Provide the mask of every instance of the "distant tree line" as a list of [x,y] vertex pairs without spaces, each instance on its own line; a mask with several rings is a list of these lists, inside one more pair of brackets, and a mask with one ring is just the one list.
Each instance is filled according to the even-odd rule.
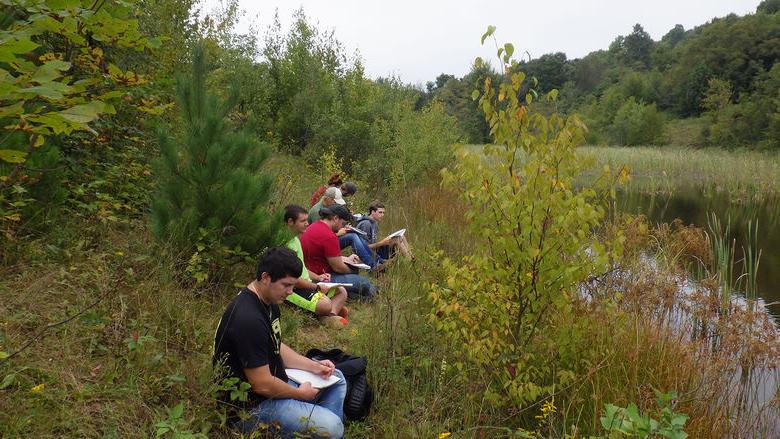
[[[734,13],[688,30],[677,24],[658,41],[654,41],[640,24],[636,24],[630,34],[616,37],[607,50],[593,52],[580,59],[570,59],[562,52],[550,53],[520,63],[522,71],[538,80],[538,92],[559,89],[558,111],[581,113],[590,128],[587,141],[591,142],[629,145],[674,143],[678,140],[668,127],[672,125],[696,132],[694,145],[705,146],[780,148],[780,9],[780,0],[766,0],[757,7],[756,13],[740,17]],[[438,100],[456,118],[470,142],[478,143],[487,142],[487,129],[470,97],[475,81],[496,73],[483,67],[473,69],[461,79],[444,74],[428,84],[424,101]]]

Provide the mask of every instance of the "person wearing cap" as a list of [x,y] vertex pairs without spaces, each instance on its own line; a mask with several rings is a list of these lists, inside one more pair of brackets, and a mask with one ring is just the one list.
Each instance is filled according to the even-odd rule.
[[319,212],[322,207],[329,207],[335,204],[344,205],[346,204],[341,191],[338,187],[328,187],[325,191],[320,199],[309,211],[308,219],[310,224],[312,224],[320,219]]
[[354,195],[357,191],[357,187],[355,183],[350,181],[343,182],[339,174],[333,174],[328,181],[328,186],[321,186],[314,191],[310,199],[310,203],[312,207],[319,201],[329,187],[339,188],[344,198]]
[[344,305],[348,296],[344,287],[327,288],[323,283],[331,282],[330,275],[326,273],[319,275],[308,270],[304,262],[304,256],[299,237],[308,227],[307,212],[303,207],[296,205],[289,205],[285,207],[284,220],[289,230],[293,235],[292,239],[287,243],[287,247],[295,252],[304,266],[300,277],[296,283],[292,294],[287,297],[287,301],[316,315],[321,323],[329,328],[340,329],[347,325],[346,317],[349,311]]
[[331,282],[352,284],[352,287],[346,287],[349,297],[371,300],[376,292],[376,288],[367,277],[355,274],[345,262],[356,263],[360,261],[356,254],[346,257],[342,256],[338,238],[336,232],[344,228],[345,223],[353,218],[345,206],[338,204],[320,209],[320,219],[307,227],[305,231],[300,237],[306,267],[317,275],[330,274]]
[[350,181],[347,181],[340,186],[340,189],[342,193],[343,197],[349,197],[353,195],[357,192],[357,187],[355,183]]
[[310,201],[310,205],[313,206],[319,201],[324,194],[328,187],[333,187],[340,188],[343,183],[342,179],[340,175],[336,173],[331,175],[327,182],[327,186],[321,186],[314,191],[311,197]]

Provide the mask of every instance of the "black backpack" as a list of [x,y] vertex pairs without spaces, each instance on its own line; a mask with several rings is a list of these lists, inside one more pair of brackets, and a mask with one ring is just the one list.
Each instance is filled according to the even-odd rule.
[[343,409],[346,420],[351,421],[362,421],[368,416],[374,397],[373,390],[369,384],[366,376],[367,358],[349,355],[338,349],[334,349],[327,351],[322,351],[318,349],[311,349],[306,352],[306,357],[316,360],[330,360],[343,374],[347,383],[347,389]]

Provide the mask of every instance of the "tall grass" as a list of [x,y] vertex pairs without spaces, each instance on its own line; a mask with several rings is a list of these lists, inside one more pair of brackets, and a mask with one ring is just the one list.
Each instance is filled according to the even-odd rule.
[[721,309],[728,310],[731,303],[731,295],[735,287],[734,271],[735,263],[736,241],[730,238],[731,223],[729,218],[724,227],[716,214],[708,214],[708,225],[710,232],[709,238],[711,243],[713,253],[715,274],[717,277],[720,288],[720,295]]
[[754,220],[748,222],[747,228],[746,239],[747,245],[742,247],[743,255],[743,275],[741,276],[744,280],[744,286],[743,290],[747,299],[753,303],[758,297],[758,286],[757,275],[761,257],[762,249],[758,247],[758,222]]
[[628,165],[631,169],[633,180],[628,189],[652,191],[658,188],[685,186],[706,186],[718,191],[726,191],[744,198],[759,198],[764,195],[776,195],[780,190],[780,158],[776,152],[765,152],[746,150],[729,151],[722,149],[699,149],[672,147],[618,147],[589,146],[581,148],[582,152],[595,158],[598,168],[606,164],[615,169],[619,169],[621,165]]

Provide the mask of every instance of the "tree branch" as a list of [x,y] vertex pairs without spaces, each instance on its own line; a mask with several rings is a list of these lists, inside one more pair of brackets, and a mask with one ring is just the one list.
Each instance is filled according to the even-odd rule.
[[75,314],[61,321],[47,325],[40,330],[35,336],[30,339],[21,347],[4,359],[0,360],[0,365],[10,360],[25,350],[38,340],[42,338],[48,330],[55,328],[71,321],[83,314],[101,302],[106,297],[105,293],[95,301]]

